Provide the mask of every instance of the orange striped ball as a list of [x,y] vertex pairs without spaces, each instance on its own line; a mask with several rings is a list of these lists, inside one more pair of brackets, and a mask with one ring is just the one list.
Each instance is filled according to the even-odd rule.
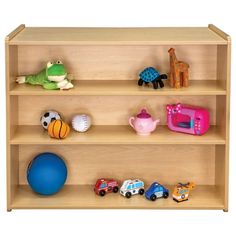
[[51,122],[48,127],[48,133],[50,137],[58,139],[63,139],[67,137],[70,131],[70,129],[69,125],[61,120],[55,120]]

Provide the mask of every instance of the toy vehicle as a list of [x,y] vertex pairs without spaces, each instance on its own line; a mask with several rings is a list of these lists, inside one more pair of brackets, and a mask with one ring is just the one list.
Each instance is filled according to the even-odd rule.
[[158,198],[168,198],[169,194],[169,190],[167,189],[162,185],[156,182],[152,183],[151,185],[145,193],[146,198],[149,200],[154,201]]
[[189,195],[190,191],[191,190],[195,188],[195,184],[192,182],[190,183],[183,184],[181,183],[177,183],[179,184],[175,186],[172,196],[174,201],[180,202],[188,200]]
[[130,198],[133,195],[138,194],[143,195],[145,191],[144,190],[144,182],[138,179],[134,179],[136,180],[125,180],[123,183],[121,188],[120,189],[120,194],[126,197],[126,198]]
[[118,182],[115,180],[111,179],[107,179],[101,178],[103,179],[98,179],[96,183],[94,188],[94,192],[98,195],[103,196],[107,193],[108,193],[112,192],[117,193],[119,189]]

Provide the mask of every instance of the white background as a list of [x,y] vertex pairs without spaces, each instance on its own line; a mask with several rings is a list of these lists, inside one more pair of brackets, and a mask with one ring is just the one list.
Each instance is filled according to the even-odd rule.
[[[169,0],[155,1],[149,0],[141,1],[121,0],[117,1],[107,0],[60,1],[50,0],[27,1],[23,0],[19,1],[14,0],[8,1],[0,0],[0,7],[0,105],[0,112],[1,116],[0,125],[0,235],[29,235],[37,236],[74,234],[79,235],[105,235],[109,234],[116,235],[198,235],[236,235],[236,188],[235,125],[235,84],[234,41],[236,37],[235,16],[235,8],[232,1],[226,0],[222,1],[198,0],[194,1],[188,0]],[[232,36],[233,46],[232,59],[231,138],[229,212],[217,211],[174,211],[168,210],[164,211],[148,210],[22,210],[6,212],[6,205],[5,130],[5,96],[4,37],[17,26],[23,22],[28,26],[138,26],[205,26],[209,23],[213,23]]]

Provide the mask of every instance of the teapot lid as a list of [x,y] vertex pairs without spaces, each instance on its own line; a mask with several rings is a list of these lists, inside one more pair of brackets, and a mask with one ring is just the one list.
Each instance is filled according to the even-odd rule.
[[136,116],[139,118],[151,118],[151,116],[149,113],[148,114],[146,109],[142,109],[141,112]]

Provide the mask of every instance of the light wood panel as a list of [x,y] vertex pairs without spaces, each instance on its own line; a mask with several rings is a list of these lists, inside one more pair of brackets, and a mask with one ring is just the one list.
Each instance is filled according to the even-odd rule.
[[225,140],[220,134],[216,126],[211,126],[207,133],[201,136],[192,135],[188,135],[171,131],[165,126],[158,126],[155,132],[148,137],[142,136],[137,135],[133,129],[129,126],[120,126],[116,125],[112,126],[104,125],[106,126],[92,126],[88,131],[84,133],[79,133],[72,130],[69,135],[66,139],[61,140],[50,138],[45,130],[40,126],[18,126],[17,130],[14,136],[11,140],[11,144],[53,144],[57,145],[68,144],[105,144],[109,145],[114,144],[173,144],[175,145],[180,144],[200,144],[204,145],[215,144],[225,144]]
[[135,178],[141,178],[145,183],[150,184],[154,181],[158,181],[164,184],[174,184],[177,182],[185,182],[192,181],[199,185],[215,185],[215,145],[180,145],[176,146],[172,145],[151,145],[147,146],[143,145],[95,145],[91,146],[83,145],[77,146],[64,145],[59,148],[55,145],[20,145],[20,153],[19,180],[19,184],[27,184],[26,176],[26,172],[29,162],[37,155],[42,152],[51,152],[56,153],[64,159],[68,168],[68,178],[66,184],[72,185],[83,184],[94,184],[98,178],[109,177],[115,178],[121,182],[126,179]]
[[18,97],[10,97],[9,92],[12,88],[12,79],[11,81],[12,76],[18,74],[17,57],[17,46],[9,46],[9,42],[17,33],[21,31],[23,27],[20,26],[16,29],[5,38],[5,52],[6,88],[6,149],[7,157],[6,161],[7,165],[6,164],[7,170],[7,210],[9,211],[11,210],[10,206],[12,201],[15,196],[16,190],[17,185],[19,181],[18,176],[18,147],[10,147],[10,140],[13,135],[18,124]]
[[[36,208],[132,208],[171,209],[219,209],[228,210],[229,131],[230,72],[231,40],[229,36],[212,24],[207,28],[98,28],[27,28],[21,25],[6,37],[6,83],[7,105],[7,186],[8,194],[7,209]],[[171,199],[161,199],[155,203],[146,200],[142,197],[136,195],[131,199],[124,198],[118,194],[109,194],[103,199],[93,193],[93,185],[96,179],[102,177],[115,177],[120,180],[136,177],[141,178],[148,184],[155,180],[168,184],[171,191],[176,182],[194,181],[197,185],[188,202],[178,204]],[[68,180],[64,188],[57,194],[47,198],[34,194],[27,185],[25,174],[28,163],[37,154],[44,151],[55,152],[64,157],[69,170]],[[165,104],[178,102],[206,107],[211,111],[211,129],[201,137],[171,132],[165,125],[166,119]],[[156,67],[161,73],[169,72],[169,59],[167,51],[170,47],[175,47],[178,59],[190,63],[190,87],[177,90],[167,87],[156,91],[150,88],[136,86],[139,71],[148,66]],[[35,73],[45,66],[46,60],[61,59],[75,79],[75,89],[68,91],[46,91],[39,87],[32,87],[25,85],[17,85],[14,80],[17,75]],[[39,119],[44,110],[55,109],[62,113],[68,123],[75,113],[89,113],[93,119],[93,126],[87,133],[79,134],[72,131],[69,137],[64,140],[51,139],[39,124]],[[154,117],[161,118],[161,125],[150,137],[139,137],[127,124],[129,116],[136,114],[142,107],[146,107]]]
[[228,44],[230,40],[230,36],[220,29],[214,25],[213,24],[209,24],[208,26],[209,30],[213,31],[214,32],[219,36],[228,42],[226,43]]
[[20,25],[14,30],[6,36],[5,40],[8,44],[10,40],[11,40],[23,30],[25,29],[25,25],[23,24]]
[[[30,208],[47,209],[59,209],[57,208],[66,209],[82,208],[87,209],[93,208],[102,209],[110,208],[117,209],[121,208],[126,209],[213,209],[223,209],[224,206],[222,201],[219,197],[217,189],[213,186],[199,186],[194,190],[192,191],[188,201],[179,204],[173,201],[171,197],[167,199],[159,199],[155,202],[150,201],[146,200],[143,196],[134,196],[130,199],[125,198],[118,193],[116,194],[111,193],[103,198],[94,194],[93,190],[93,186],[88,185],[82,186],[66,186],[62,191],[55,195],[50,197],[44,197],[37,195],[30,190],[28,186],[19,186],[18,193],[16,198],[12,204],[12,208],[17,209],[26,209]],[[173,186],[167,186],[172,192]]]
[[10,127],[9,128],[7,131],[9,131],[9,134],[8,139],[10,140],[14,135],[16,131],[18,125],[19,115],[18,97],[9,97],[9,102],[11,105],[7,111],[7,116],[9,120],[8,121]]
[[229,166],[230,160],[229,162],[230,156],[230,146],[229,148],[230,142],[230,110],[231,112],[230,105],[231,81],[231,40],[230,36],[227,35],[228,44],[227,49],[227,68],[226,73],[227,79],[226,86],[227,90],[226,101],[226,127],[225,125],[226,133],[226,139],[225,158],[225,189],[224,200],[225,204],[224,211],[226,212],[228,211],[229,199],[228,192],[229,194]]
[[159,44],[163,45],[170,44],[227,44],[227,41],[206,27],[178,27],[142,28],[72,28],[34,27],[27,27],[20,33],[11,40],[11,44],[22,45],[36,45],[40,44],[53,45],[57,44],[82,45],[91,45],[95,44],[104,45],[138,45],[142,44],[146,45]]
[[229,180],[229,146],[230,126],[229,128],[230,120],[230,87],[231,65],[231,37],[227,34],[215,26],[210,24],[210,28],[216,33],[229,42],[224,47],[219,45],[217,47],[217,78],[226,88],[227,93],[225,97],[221,98],[217,98],[217,109],[218,109],[217,113],[218,115],[216,120],[217,124],[219,124],[221,132],[226,138],[226,143],[225,147],[217,146],[216,151],[217,149],[216,161],[217,173],[219,173],[217,177],[217,184],[221,192],[221,195],[225,202],[224,211],[228,211],[228,202]]
[[[142,146],[126,145],[97,145],[89,146],[85,145],[75,146],[63,145],[59,150],[57,145],[45,145],[40,147],[40,152],[51,152],[56,153],[64,159],[68,168],[68,178],[66,184],[72,185],[83,184],[94,184],[98,178],[109,177],[111,176],[121,182],[125,179],[135,178],[139,178],[145,181],[145,183],[150,184],[154,181],[158,181],[164,184],[174,184],[177,182],[185,182],[192,181],[199,185],[215,185],[215,145],[182,145],[178,146],[168,145],[163,146],[159,145]],[[39,147],[36,145],[20,145],[20,152],[19,156],[20,161],[19,172],[19,184],[27,184],[26,175],[26,171],[29,163],[39,152]]]
[[70,46],[53,45],[51,46],[18,46],[19,74],[22,75],[36,73],[46,66],[47,61],[61,59],[64,63],[69,73],[73,74],[75,79],[80,81],[83,80],[137,80],[139,73],[146,67],[152,66],[162,73],[169,73],[169,58],[168,49],[173,46],[176,50],[176,54],[179,60],[187,61],[190,66],[190,80],[216,80],[216,72],[217,46],[211,45],[191,45],[187,46],[170,44],[166,46],[148,46],[146,45],[136,46]]
[[11,209],[11,205],[14,200],[14,199],[16,196],[17,188],[19,184],[19,146],[13,145],[15,146],[8,146],[9,150],[8,150],[7,169],[7,193],[8,191],[7,200],[7,210],[10,211]]
[[216,73],[217,79],[222,86],[226,89],[227,75],[227,45],[218,45],[217,48],[217,75]]
[[135,115],[140,112],[145,106],[154,118],[160,118],[162,126],[166,124],[166,104],[177,103],[189,104],[198,106],[202,106],[210,110],[211,122],[214,126],[216,117],[216,96],[157,96],[92,96],[59,96],[55,97],[49,96],[19,96],[19,125],[39,125],[41,116],[45,111],[53,109],[61,113],[65,121],[70,123],[73,116],[79,113],[86,113],[92,115],[92,125],[128,125],[128,121],[129,117]]
[[226,124],[228,121],[227,116],[228,118],[226,100],[226,96],[217,96],[216,99],[216,123],[219,128],[219,130],[222,136],[226,138]]
[[86,95],[101,96],[118,95],[122,96],[127,95],[132,96],[154,96],[175,95],[188,96],[219,95],[226,95],[226,91],[223,85],[219,81],[211,80],[192,80],[189,82],[190,86],[177,89],[169,87],[167,81],[164,88],[156,90],[153,89],[152,85],[139,87],[137,84],[137,81],[125,80],[111,80],[107,81],[101,80],[102,81],[86,80],[80,80],[82,81],[74,80],[73,83],[75,87],[72,89],[67,91],[59,90],[46,90],[39,86],[33,86],[26,84],[19,85],[15,84],[14,88],[10,91],[10,95],[34,96],[57,96]]
[[227,175],[228,177],[228,172],[227,167],[228,163],[228,159],[225,154],[226,148],[226,146],[224,145],[216,145],[215,150],[215,184],[219,191],[219,196],[225,204],[224,209],[227,210],[228,208],[228,200],[227,191],[228,191],[226,183],[228,182]]
[[8,92],[14,88],[16,84],[15,79],[16,81],[16,77],[18,74],[18,50],[17,46],[6,46],[9,47],[9,60],[8,64],[9,68],[9,73],[6,74],[8,79],[7,80]]

